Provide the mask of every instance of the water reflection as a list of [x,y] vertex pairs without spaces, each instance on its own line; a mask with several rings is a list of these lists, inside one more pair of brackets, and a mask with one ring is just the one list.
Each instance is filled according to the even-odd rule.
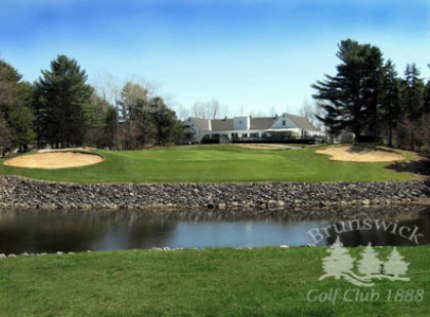
[[[345,232],[339,234],[340,239],[344,245],[353,247],[371,244],[379,246],[410,246],[430,244],[430,214],[429,210],[424,210],[419,212],[407,215],[400,215],[396,218],[390,219],[373,219],[369,218],[367,221],[370,230],[365,229],[361,230],[352,230]],[[337,231],[332,227],[329,231],[329,237],[321,244],[333,244],[338,236],[337,232],[342,232],[342,228],[349,227],[343,222],[336,222]],[[365,227],[363,221],[360,221],[358,226],[362,228]]]
[[[25,211],[0,211],[0,253],[45,252],[99,250],[110,250],[161,247],[167,246],[171,248],[198,248],[227,246],[232,247],[250,247],[284,245],[298,246],[315,243],[309,232],[318,228],[324,228],[342,222],[325,220],[302,220],[283,215],[258,217],[232,215],[224,216],[208,214],[208,220],[200,214],[196,221],[196,215],[180,217],[142,213],[122,212],[53,212],[49,213]],[[415,243],[387,230],[357,230],[341,233],[341,240],[348,246],[367,245],[369,241],[374,245],[414,245]],[[419,210],[384,220],[396,223],[400,226],[418,227],[423,236],[420,240],[420,244],[430,244],[430,210]],[[321,245],[333,243],[337,235],[331,227],[329,237],[325,237],[318,243]]]

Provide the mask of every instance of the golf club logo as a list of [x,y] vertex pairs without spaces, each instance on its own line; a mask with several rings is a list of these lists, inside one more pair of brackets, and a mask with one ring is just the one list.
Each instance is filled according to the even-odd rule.
[[[406,276],[409,264],[403,260],[403,257],[398,250],[394,247],[386,261],[382,261],[376,251],[370,244],[363,249],[358,259],[354,259],[350,254],[348,249],[344,247],[338,236],[336,241],[328,251],[329,254],[323,259],[322,266],[324,274],[320,276],[319,280],[321,280],[332,277],[336,279],[343,279],[357,286],[369,287],[374,286],[373,280],[378,280],[387,279],[391,281],[409,281],[410,279]],[[355,265],[357,269],[357,273],[353,271]]]

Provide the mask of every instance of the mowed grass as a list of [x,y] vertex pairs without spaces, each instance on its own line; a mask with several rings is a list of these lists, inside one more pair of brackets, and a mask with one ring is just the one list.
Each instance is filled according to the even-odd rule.
[[[365,294],[371,292],[373,288],[357,287],[345,281],[329,278],[319,281],[322,274],[321,261],[328,254],[326,248],[267,248],[247,250],[219,249],[168,251],[131,251],[86,253],[57,256],[7,258],[0,261],[0,316],[116,316],[319,316],[428,316],[430,304],[430,247],[402,247],[398,249],[410,265],[407,275],[411,280],[407,282],[394,282],[386,280],[375,281],[373,292],[379,294],[379,298],[357,301],[350,291],[347,303],[342,297],[346,290],[355,290]],[[316,295],[332,290],[338,289],[339,295],[334,304],[330,301],[314,302]],[[392,248],[377,249],[380,260],[386,260]],[[351,254],[357,259],[362,248],[350,249]],[[409,292],[412,296],[395,296],[399,292]],[[309,300],[307,294],[313,289]]]
[[[393,163],[363,163],[330,161],[328,156],[314,153],[317,147],[309,147],[297,150],[268,150],[250,149],[232,145],[201,145],[199,146],[179,146],[137,151],[118,151],[94,150],[107,158],[101,163],[86,167],[55,170],[47,170],[9,167],[0,163],[0,175],[19,175],[38,179],[85,183],[117,182],[122,183],[140,183],[144,182],[155,183],[224,182],[251,182],[288,181],[311,182],[350,181],[397,181],[417,178],[411,172],[399,172],[392,168]],[[412,155],[408,155],[407,160],[412,161],[416,158]]]

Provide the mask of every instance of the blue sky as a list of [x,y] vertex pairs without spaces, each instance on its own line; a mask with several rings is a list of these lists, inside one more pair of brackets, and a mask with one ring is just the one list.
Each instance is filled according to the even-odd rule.
[[177,107],[190,108],[196,101],[205,101],[215,98],[228,107],[228,114],[268,113],[272,110],[298,112],[305,99],[311,100],[312,91],[310,85],[327,73],[335,73],[337,43],[343,39],[350,38],[380,47],[386,58],[391,58],[397,66],[398,73],[402,73],[407,63],[415,62],[420,69],[424,79],[430,77],[430,71],[426,66],[430,61],[430,1],[426,0],[253,0],[83,0],[0,0],[0,57],[16,67],[27,81],[37,80],[41,70],[49,68],[49,62],[59,54],[65,54],[76,59],[87,72],[91,83],[106,86],[108,82],[119,86],[129,79],[150,83],[160,95],[164,96]]

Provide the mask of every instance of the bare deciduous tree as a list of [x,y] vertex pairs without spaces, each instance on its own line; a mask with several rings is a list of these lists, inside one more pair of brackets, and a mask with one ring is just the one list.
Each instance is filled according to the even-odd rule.
[[206,119],[215,119],[220,117],[221,110],[221,106],[219,102],[215,99],[213,99],[207,102],[198,102],[194,104],[191,110],[191,112],[194,117]]
[[319,120],[318,121],[318,117],[323,117],[323,108],[321,107],[316,103],[312,103],[310,102],[306,99],[303,103],[302,107],[300,108],[299,113],[302,117],[304,117],[316,127],[320,129],[324,128],[323,127],[323,123]]

